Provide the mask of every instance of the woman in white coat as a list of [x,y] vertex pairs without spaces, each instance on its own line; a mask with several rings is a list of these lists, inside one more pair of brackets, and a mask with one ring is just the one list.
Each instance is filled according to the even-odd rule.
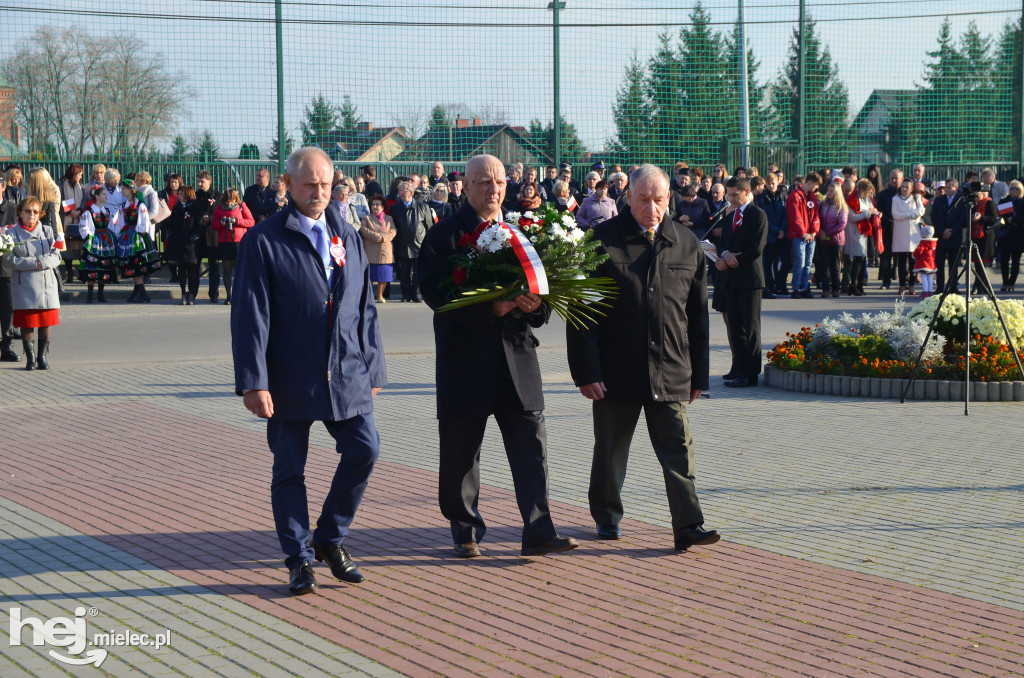
[[[59,290],[57,276],[62,260],[61,251],[57,248],[53,229],[41,223],[42,203],[36,198],[30,195],[18,204],[18,223],[7,231],[16,242],[13,251],[3,257],[4,273],[11,275],[11,289],[14,312],[13,324],[21,329],[23,345],[26,356],[26,370],[49,369],[48,358],[51,327],[59,324]],[[38,359],[34,344],[35,329],[39,328]]]
[[899,295],[914,293],[912,279],[908,282],[908,259],[919,243],[921,238],[919,229],[925,210],[921,195],[915,193],[913,181],[906,178],[900,185],[899,193],[893,197],[892,207],[893,227],[892,250],[899,276]]

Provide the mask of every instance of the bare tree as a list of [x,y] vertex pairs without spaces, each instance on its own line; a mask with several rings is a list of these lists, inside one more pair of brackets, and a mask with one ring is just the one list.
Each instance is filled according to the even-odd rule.
[[427,132],[430,120],[429,112],[421,108],[406,108],[402,112],[392,116],[392,124],[403,129],[408,138],[401,160],[421,160],[422,148],[422,139]]

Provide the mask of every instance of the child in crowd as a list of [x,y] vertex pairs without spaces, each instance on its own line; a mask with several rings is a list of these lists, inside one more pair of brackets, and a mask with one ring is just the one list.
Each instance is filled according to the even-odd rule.
[[922,239],[913,254],[915,262],[914,272],[919,274],[922,289],[921,298],[926,298],[933,295],[933,278],[936,271],[935,252],[938,239],[934,237],[934,228],[928,224],[921,227]]

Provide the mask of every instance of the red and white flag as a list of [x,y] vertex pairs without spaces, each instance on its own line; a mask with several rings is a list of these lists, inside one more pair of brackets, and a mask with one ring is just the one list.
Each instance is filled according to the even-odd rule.
[[62,207],[64,212],[67,213],[73,211],[75,208],[75,200],[72,198],[62,202]]
[[431,208],[431,212],[434,224],[437,224],[439,220],[438,216],[436,212],[433,208]]
[[66,249],[65,239],[63,233],[56,233],[55,239],[54,248],[62,251]]
[[570,195],[570,196],[566,204],[569,211],[575,210],[577,208],[578,204],[574,196]]
[[998,212],[1000,216],[1005,216],[1013,213],[1014,209],[1013,201],[1007,199],[1006,201],[998,205]]
[[539,255],[526,235],[514,225],[503,223],[504,227],[512,233],[511,246],[524,270],[529,286],[530,292],[539,295],[549,295],[549,287],[545,269]]

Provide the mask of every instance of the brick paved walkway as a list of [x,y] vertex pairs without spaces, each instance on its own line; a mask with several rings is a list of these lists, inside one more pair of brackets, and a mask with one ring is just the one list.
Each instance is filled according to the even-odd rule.
[[[334,582],[320,565],[321,595],[290,598],[269,507],[269,463],[262,423],[246,415],[230,391],[230,364],[217,360],[70,366],[39,374],[0,367],[0,602],[40,617],[69,616],[77,605],[97,607],[92,629],[174,630],[174,643],[160,650],[114,647],[101,669],[64,667],[32,646],[9,647],[0,628],[0,676],[103,675],[465,675],[1018,676],[1024,673],[1024,471],[1008,441],[1019,437],[1020,406],[980,402],[965,419],[954,404],[882,402],[788,394],[758,388],[734,395],[718,388],[693,408],[700,492],[709,523],[725,532],[725,542],[685,554],[673,553],[660,471],[644,435],[636,436],[625,493],[627,514],[622,542],[595,542],[585,500],[591,438],[588,404],[568,382],[563,352],[542,350],[548,404],[553,512],[561,531],[584,542],[572,555],[525,559],[518,556],[519,527],[501,442],[491,429],[484,446],[482,511],[490,524],[485,558],[467,562],[447,555],[448,530],[436,507],[436,440],[430,354],[390,355],[390,386],[379,398],[376,415],[383,439],[382,455],[349,542],[368,579],[360,587]],[[308,468],[313,506],[322,495],[336,459],[330,439],[320,430]],[[716,351],[712,369],[720,371],[727,357]]]

